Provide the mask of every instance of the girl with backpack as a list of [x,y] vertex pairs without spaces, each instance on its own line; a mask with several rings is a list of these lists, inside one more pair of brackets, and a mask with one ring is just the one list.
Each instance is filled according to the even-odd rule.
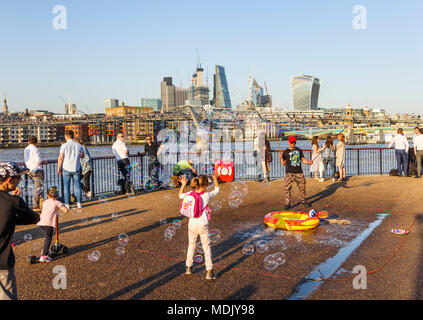
[[190,218],[188,225],[188,233],[189,243],[187,252],[186,267],[186,274],[193,274],[193,261],[198,235],[200,236],[201,241],[204,252],[205,262],[207,272],[206,279],[211,280],[217,279],[213,269],[212,258],[208,226],[210,218],[210,210],[208,204],[212,198],[216,196],[219,192],[218,178],[214,173],[212,177],[215,186],[214,190],[210,192],[205,192],[209,184],[208,176],[202,175],[198,177],[194,177],[191,183],[193,191],[185,193],[183,193],[184,189],[188,182],[185,175],[179,176],[179,181],[181,184],[181,188],[179,192],[179,198],[183,200],[180,211],[184,215]]
[[335,164],[335,147],[333,142],[333,138],[329,135],[323,147],[322,156],[322,161],[324,168],[324,172],[328,173],[328,167],[333,168],[334,172],[333,179],[332,177],[332,182],[336,181],[335,180],[335,171],[336,173]]

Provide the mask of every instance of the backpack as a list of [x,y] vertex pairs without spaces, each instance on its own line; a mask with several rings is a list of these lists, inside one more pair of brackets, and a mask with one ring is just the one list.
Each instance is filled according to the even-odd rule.
[[192,191],[192,192],[186,195],[183,200],[181,204],[180,211],[181,214],[190,218],[199,218],[204,211],[208,208],[208,204],[202,211],[202,201],[201,194],[203,193],[197,193],[196,191]]

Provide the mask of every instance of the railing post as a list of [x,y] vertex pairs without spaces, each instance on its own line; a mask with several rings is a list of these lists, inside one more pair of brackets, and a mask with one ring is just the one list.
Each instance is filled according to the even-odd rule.
[[358,169],[357,174],[358,175],[360,175],[360,149],[357,149],[357,171]]
[[382,153],[382,149],[379,149],[380,166],[380,174],[383,175],[383,168]]
[[63,173],[59,175],[60,179],[61,189],[61,196],[64,197],[64,184],[63,177]]
[[95,174],[95,160],[91,160],[92,162],[92,167],[91,182],[91,186],[90,191],[91,189],[91,193],[92,199],[95,195],[95,176],[94,178]]
[[28,176],[29,175],[25,174],[24,179],[25,183],[24,181],[25,189],[25,200],[28,205],[29,203],[29,198],[28,183]]

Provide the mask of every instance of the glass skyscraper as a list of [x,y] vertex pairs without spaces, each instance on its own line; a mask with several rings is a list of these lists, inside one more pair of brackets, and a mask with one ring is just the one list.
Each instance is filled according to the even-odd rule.
[[320,79],[311,76],[301,75],[299,76],[291,76],[291,82],[292,100],[293,102],[294,110],[317,110],[319,93],[320,85]]
[[214,103],[216,108],[218,109],[231,108],[231,104],[228,86],[224,68],[225,67],[216,65],[216,68],[214,78]]

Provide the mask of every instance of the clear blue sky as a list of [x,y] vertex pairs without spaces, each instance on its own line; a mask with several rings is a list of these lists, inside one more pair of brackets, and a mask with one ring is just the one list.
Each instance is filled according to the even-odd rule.
[[[60,96],[67,100],[68,93],[81,111],[104,112],[104,98],[117,98],[129,105],[139,105],[142,97],[160,97],[160,82],[164,76],[172,76],[176,85],[180,83],[178,72],[185,85],[195,69],[197,60],[196,48],[198,48],[204,66],[208,71],[211,86],[215,64],[225,65],[232,102],[236,104],[248,97],[248,74],[252,71],[260,84],[266,82],[277,106],[291,107],[290,75],[305,74],[319,77],[322,82],[319,105],[325,107],[345,106],[349,103],[356,107],[368,106],[386,108],[388,112],[423,113],[423,0],[396,1],[388,0],[340,0],[252,1],[248,0],[180,1],[163,0],[159,1],[64,0],[22,1],[1,1],[0,8],[0,94],[7,93],[10,110],[15,111],[36,107],[58,112],[65,112]],[[51,24],[55,15],[51,12],[55,5],[64,5],[67,9],[67,30],[55,30]],[[357,4],[367,7],[367,30],[354,30],[352,23],[354,18],[353,9]]]

